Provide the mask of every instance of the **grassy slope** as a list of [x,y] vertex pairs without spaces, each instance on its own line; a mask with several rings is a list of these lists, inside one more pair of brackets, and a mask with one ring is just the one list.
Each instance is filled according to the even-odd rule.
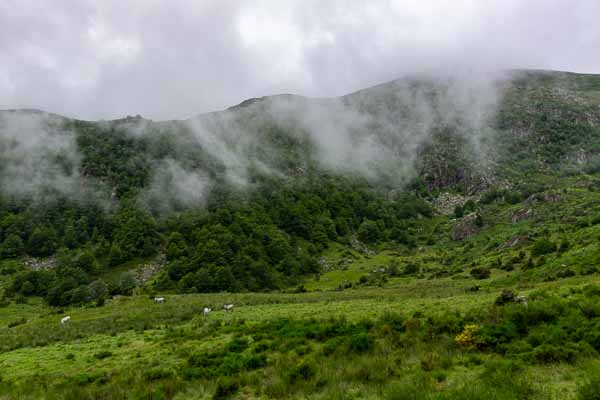
[[[299,294],[191,295],[169,296],[167,303],[160,305],[143,296],[114,301],[102,308],[64,310],[74,320],[68,327],[59,324],[60,315],[52,314],[43,305],[9,306],[2,314],[4,325],[8,315],[25,312],[32,317],[25,325],[11,329],[10,334],[2,336],[9,341],[15,336],[30,339],[24,347],[0,354],[0,367],[6,390],[10,393],[28,392],[31,399],[44,394],[43,382],[48,382],[57,399],[67,395],[64,384],[82,395],[106,376],[119,387],[132,373],[135,379],[152,368],[175,369],[184,367],[187,354],[220,348],[233,336],[225,329],[214,331],[207,329],[217,321],[234,326],[245,320],[242,332],[267,321],[282,317],[304,320],[311,318],[325,319],[341,315],[353,322],[378,316],[393,310],[409,316],[418,310],[426,314],[463,312],[490,305],[499,292],[497,288],[474,293],[464,291],[468,281],[461,283],[447,278],[432,282],[412,281],[384,289],[363,289],[346,292],[328,292]],[[524,372],[534,385],[537,399],[560,399],[572,397],[581,365],[556,364],[551,366],[529,366]],[[443,372],[446,376],[439,388],[451,387],[476,376],[484,367],[469,365],[469,354],[453,349],[452,366]],[[322,389],[310,394],[310,398],[325,398],[337,390],[353,387],[358,396],[381,397],[382,386],[359,380],[345,382],[347,374],[341,374]],[[402,359],[397,374],[418,374],[420,361],[432,351],[431,344],[401,352],[394,351],[394,355]],[[556,282],[533,284],[529,291],[543,289],[568,293],[569,289],[593,282],[600,283],[600,275],[577,277]],[[199,398],[211,398],[215,385],[210,381],[191,381],[184,384],[185,389]],[[234,313],[215,312],[206,320],[199,311],[206,305],[216,306],[226,300],[233,300],[238,305]],[[364,356],[355,360],[360,365],[378,362],[377,356]],[[337,360],[333,357],[330,364],[322,366],[322,374],[334,373]],[[107,350],[113,355],[99,360],[95,355]],[[275,377],[278,372],[269,366],[264,373]],[[495,356],[482,354],[480,363]],[[308,394],[300,390],[295,396],[301,398]],[[258,392],[245,398],[260,398]],[[188,398],[184,390],[178,398]],[[42,347],[32,347],[37,340]],[[383,385],[388,386],[394,383],[393,379]],[[350,375],[360,372],[346,371]],[[247,390],[254,391],[251,384]]]
[[[254,331],[281,318],[308,322],[315,318],[324,322],[341,317],[352,323],[368,319],[375,321],[391,311],[408,318],[419,313],[425,316],[470,315],[489,309],[502,289],[509,287],[529,296],[543,291],[567,298],[589,283],[600,283],[600,275],[585,268],[595,264],[600,255],[600,225],[588,225],[595,218],[599,193],[580,187],[581,177],[559,179],[548,193],[561,193],[560,202],[522,202],[518,204],[492,203],[481,210],[487,224],[480,233],[460,243],[450,240],[451,217],[441,216],[421,222],[420,231],[436,236],[433,244],[419,243],[416,250],[384,246],[368,256],[341,244],[333,244],[325,254],[329,271],[306,282],[307,293],[269,293],[168,295],[166,304],[156,304],[146,295],[113,299],[105,307],[53,310],[34,300],[27,304],[12,304],[0,310],[0,367],[2,379],[0,394],[10,397],[18,393],[27,394],[24,398],[92,398],[102,393],[110,399],[133,394],[141,399],[153,393],[154,398],[211,398],[220,383],[219,379],[182,379],[168,375],[176,371],[185,371],[189,354],[219,350],[234,337],[243,336],[260,343]],[[420,342],[399,349],[387,343],[387,335],[378,336],[378,350],[364,355],[317,356],[326,345],[319,341],[281,342],[289,351],[273,348],[266,351],[271,363],[266,368],[241,374],[237,395],[243,398],[353,398],[395,398],[394,388],[410,377],[413,387],[419,379],[434,379],[437,392],[452,391],[470,379],[478,382],[489,364],[499,357],[492,354],[463,351],[452,344],[452,338],[439,342]],[[598,362],[593,358],[572,364],[528,365],[518,374],[533,387],[530,399],[572,398],[582,379]],[[546,255],[544,264],[527,270],[522,260],[514,263],[512,272],[496,267],[499,258],[505,266],[522,251],[530,254],[531,244],[510,248],[502,244],[517,236],[529,236],[532,241],[545,237],[557,243],[567,238],[571,245],[568,251]],[[387,266],[393,258],[402,266],[415,261],[422,269],[418,274],[390,278],[379,286],[356,285],[359,278],[374,269]],[[282,371],[313,357],[320,361],[317,373],[325,382],[291,383],[282,378]],[[534,218],[514,224],[509,220],[512,213],[524,207],[534,208]],[[468,274],[472,266],[493,267],[491,278],[476,281]],[[438,353],[448,364],[423,372],[423,361]],[[154,380],[144,375],[153,370],[168,371],[167,377]],[[219,309],[224,302],[236,303],[236,312],[228,314]],[[567,268],[574,269],[575,277],[557,278],[556,273]],[[72,315],[72,324],[62,327],[58,322],[64,314]],[[205,305],[217,310],[206,319],[200,315]],[[23,316],[28,322],[12,328],[3,328]],[[353,282],[353,288],[337,291],[338,285]],[[382,369],[394,370],[370,375],[365,371]],[[111,353],[105,358],[98,358],[103,350]],[[127,381],[134,382],[128,392]]]

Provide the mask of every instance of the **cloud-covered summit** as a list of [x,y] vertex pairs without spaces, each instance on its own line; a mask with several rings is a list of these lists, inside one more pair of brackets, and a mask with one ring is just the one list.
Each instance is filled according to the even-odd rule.
[[59,1],[7,0],[0,3],[0,108],[35,108],[83,119],[117,118],[130,114],[139,114],[155,120],[184,118],[206,111],[222,109],[246,99],[276,93],[294,93],[314,97],[334,97],[416,72],[449,73],[509,68],[536,68],[600,72],[600,29],[595,20],[600,13],[600,3],[594,0],[502,0],[481,2],[477,0],[437,1],[376,1],[256,0],[241,2],[227,0],[192,2],[181,0],[169,1]]

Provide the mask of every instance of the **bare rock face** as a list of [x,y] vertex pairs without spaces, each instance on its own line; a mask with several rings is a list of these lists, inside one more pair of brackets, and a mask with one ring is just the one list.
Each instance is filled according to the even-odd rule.
[[452,231],[452,239],[457,241],[465,239],[477,233],[481,230],[482,223],[481,217],[476,211],[465,216],[461,219],[456,222]]
[[554,192],[545,193],[541,194],[537,193],[530,196],[526,199],[525,204],[530,204],[528,205],[534,204],[538,202],[557,203],[563,200],[563,196],[559,193]]
[[55,257],[52,256],[47,258],[42,258],[26,257],[23,262],[26,267],[35,270],[45,270],[54,268],[57,264],[57,261]]
[[533,210],[529,208],[523,208],[525,209],[521,209],[512,215],[511,219],[512,223],[517,223],[524,220],[531,218],[533,215]]
[[560,194],[556,193],[545,193],[543,197],[544,201],[550,203],[556,203],[562,201],[562,197]]
[[355,251],[359,252],[368,256],[373,256],[376,254],[375,251],[371,250],[368,246],[361,242],[355,237],[352,237],[350,242],[351,246]]
[[521,235],[513,237],[502,244],[501,249],[509,248],[513,248],[519,246],[530,243],[530,239],[528,236]]
[[462,196],[458,194],[443,193],[438,196],[438,198],[434,201],[433,205],[437,213],[441,215],[448,215],[452,214],[457,206],[461,206],[471,198],[469,197]]
[[145,282],[161,270],[166,264],[166,259],[164,254],[161,254],[155,258],[155,259],[148,263],[138,266],[135,271],[133,271],[135,279],[138,284],[142,284]]

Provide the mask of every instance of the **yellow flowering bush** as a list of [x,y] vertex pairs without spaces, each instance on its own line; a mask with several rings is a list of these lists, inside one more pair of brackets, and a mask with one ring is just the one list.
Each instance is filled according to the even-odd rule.
[[471,347],[475,345],[476,341],[476,334],[479,328],[476,324],[467,324],[463,329],[461,333],[455,337],[455,341],[459,346],[464,347]]

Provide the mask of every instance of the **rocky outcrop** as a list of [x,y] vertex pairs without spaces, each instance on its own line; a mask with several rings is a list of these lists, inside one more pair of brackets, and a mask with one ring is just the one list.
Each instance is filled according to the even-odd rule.
[[451,215],[454,211],[457,206],[463,206],[465,202],[472,198],[471,197],[467,197],[457,194],[445,193],[441,193],[433,202],[433,206],[437,213],[441,215]]
[[360,241],[355,237],[352,237],[350,243],[351,246],[354,250],[367,256],[373,256],[376,254],[375,251],[371,250],[368,246]]
[[39,270],[52,269],[57,265],[57,261],[55,257],[50,257],[41,259],[41,258],[28,257],[24,259],[23,264],[28,268],[35,270]]
[[500,247],[500,249],[511,248],[530,243],[531,240],[528,236],[520,235],[512,238],[503,243]]
[[526,199],[525,204],[531,205],[539,202],[556,203],[561,202],[563,198],[560,193],[552,192],[546,193],[539,193],[533,194]]
[[452,231],[452,239],[458,241],[463,240],[477,233],[481,230],[482,224],[481,216],[477,212],[473,212],[465,216],[461,219],[456,221]]
[[164,254],[160,254],[160,255],[150,262],[141,265],[137,267],[135,271],[133,271],[134,277],[138,284],[142,284],[148,280],[162,269],[166,264],[166,259]]
[[533,215],[533,210],[530,208],[523,208],[514,213],[511,218],[512,223],[517,223],[524,220],[531,218]]

